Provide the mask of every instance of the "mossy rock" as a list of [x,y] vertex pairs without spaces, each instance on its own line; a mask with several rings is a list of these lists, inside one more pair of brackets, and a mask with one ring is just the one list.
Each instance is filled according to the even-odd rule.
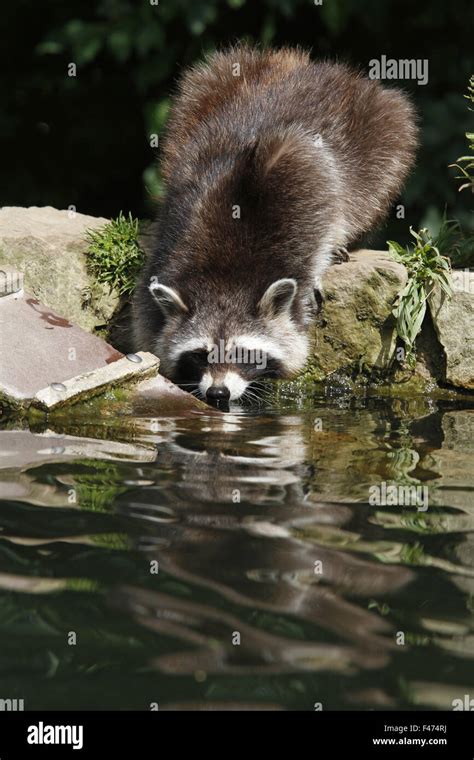
[[119,294],[104,284],[98,283],[88,271],[86,253],[89,244],[86,238],[86,230],[100,228],[109,221],[104,218],[97,218],[66,210],[58,210],[51,207],[36,208],[6,207],[0,210],[0,267],[10,267],[24,274],[24,289],[54,311],[89,332],[94,332],[110,322],[119,304]]
[[397,296],[407,281],[406,269],[392,259],[387,252],[361,250],[351,255],[350,262],[332,266],[327,273],[323,282],[325,302],[322,312],[311,331],[312,345],[311,357],[304,374],[316,381],[325,380],[334,373],[340,373],[342,368],[347,375],[364,368],[388,371],[393,361],[397,338],[392,310]]

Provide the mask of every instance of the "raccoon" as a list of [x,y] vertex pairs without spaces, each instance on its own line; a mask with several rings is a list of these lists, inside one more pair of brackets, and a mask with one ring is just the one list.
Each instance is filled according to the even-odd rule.
[[165,193],[156,222],[151,225],[146,246],[148,254],[133,300],[132,315],[135,350],[149,350],[160,356],[163,375],[210,400],[235,400],[247,394],[250,385],[266,377],[289,378],[303,368],[309,352],[308,330],[322,276],[336,254],[380,222],[399,192],[414,160],[417,138],[416,118],[406,94],[383,87],[342,63],[311,62],[309,54],[299,49],[262,50],[243,45],[212,54],[205,62],[184,72],[172,107],[162,157]]

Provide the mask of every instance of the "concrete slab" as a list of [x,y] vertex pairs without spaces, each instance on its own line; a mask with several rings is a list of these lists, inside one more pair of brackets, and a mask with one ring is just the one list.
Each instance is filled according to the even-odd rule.
[[[143,353],[126,357],[97,336],[91,335],[62,317],[22,290],[17,290],[0,297],[0,397],[12,406],[27,407],[31,404],[45,410],[51,409],[133,379],[142,379],[158,373],[159,361],[154,355]],[[10,278],[9,283],[19,283],[18,279]]]
[[13,400],[21,403],[33,398],[41,390],[52,383],[58,383],[107,365],[124,356],[98,337],[89,334],[42,304],[30,294],[20,292],[16,294],[6,296],[0,299],[0,392]]
[[141,352],[135,355],[129,355],[107,365],[82,374],[60,383],[54,383],[38,392],[32,402],[33,406],[41,409],[48,410],[60,407],[68,403],[102,392],[107,388],[115,387],[131,380],[137,380],[141,377],[147,377],[158,372],[159,366],[159,359],[152,354]]

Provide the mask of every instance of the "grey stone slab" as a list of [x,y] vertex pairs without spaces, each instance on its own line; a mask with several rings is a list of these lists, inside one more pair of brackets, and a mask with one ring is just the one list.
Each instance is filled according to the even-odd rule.
[[63,382],[77,376],[108,365],[124,356],[97,336],[93,336],[68,321],[30,295],[26,293],[7,296],[0,299],[0,392],[14,400],[21,402],[34,398],[37,393],[51,384]]
[[110,387],[115,387],[123,384],[130,380],[136,381],[141,377],[147,377],[158,372],[159,366],[159,361],[157,357],[149,353],[140,352],[132,355],[133,361],[127,356],[106,365],[97,368],[60,383],[53,383],[37,393],[33,401],[33,406],[46,410],[56,408],[88,396],[99,393]]
[[[208,410],[207,406],[158,374],[159,360],[154,354],[141,352],[128,358],[98,337],[90,334],[63,318],[30,295],[17,292],[0,299],[0,396],[10,406],[23,408],[34,407],[47,411],[59,409],[84,398],[101,393],[109,388],[120,386],[127,389],[128,408],[132,414],[151,415],[190,410]],[[115,403],[108,399],[107,403],[112,409]]]

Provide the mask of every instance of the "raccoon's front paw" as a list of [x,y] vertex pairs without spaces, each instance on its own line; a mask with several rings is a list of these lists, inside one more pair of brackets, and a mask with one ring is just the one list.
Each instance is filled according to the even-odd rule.
[[343,246],[335,250],[332,254],[332,264],[341,264],[349,261],[350,257],[346,247]]

